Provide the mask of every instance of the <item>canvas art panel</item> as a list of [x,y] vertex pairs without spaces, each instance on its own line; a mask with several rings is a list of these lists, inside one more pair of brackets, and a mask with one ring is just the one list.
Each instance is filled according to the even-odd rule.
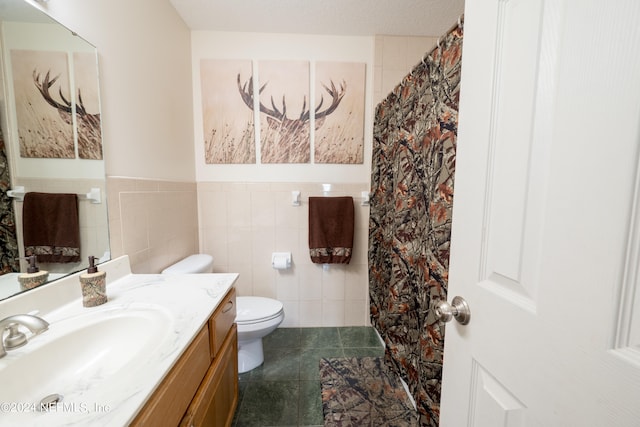
[[20,50],[11,50],[11,60],[20,152],[20,156],[26,158],[75,158],[73,127],[70,104],[71,96],[69,78],[68,55],[63,52]]
[[305,61],[262,61],[258,63],[259,85],[260,135],[261,163],[309,163],[311,155],[310,135],[309,70],[309,63]]
[[75,90],[75,112],[77,136],[78,157],[82,159],[92,159],[99,160],[103,159],[99,91],[98,70],[97,59],[95,53],[77,53],[73,53],[73,63]]
[[252,92],[252,71],[251,60],[230,60],[202,59],[200,65],[204,145],[206,164],[250,164],[256,162],[254,117],[254,113],[243,100],[242,91],[244,87],[245,93]]
[[365,94],[365,63],[329,62],[317,62],[315,66],[315,99],[316,105],[315,116],[314,163],[355,164],[362,164],[364,160],[364,116]]

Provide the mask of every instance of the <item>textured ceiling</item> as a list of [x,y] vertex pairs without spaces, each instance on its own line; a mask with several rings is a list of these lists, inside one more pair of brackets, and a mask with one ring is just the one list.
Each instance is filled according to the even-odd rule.
[[187,24],[193,30],[318,34],[365,36],[380,35],[425,36],[439,36],[445,33],[457,20],[464,10],[464,0],[169,0]]

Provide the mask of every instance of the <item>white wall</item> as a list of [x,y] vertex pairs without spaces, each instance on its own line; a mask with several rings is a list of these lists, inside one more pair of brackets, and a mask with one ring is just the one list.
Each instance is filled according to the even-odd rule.
[[168,1],[142,0],[51,0],[43,6],[32,0],[26,1],[40,8],[97,47],[99,54],[103,134],[107,175],[163,179],[194,182],[193,125],[190,47],[190,32]]
[[386,98],[402,80],[436,45],[438,37],[416,37],[382,36],[376,36],[375,41],[374,96],[374,103],[376,105]]
[[[352,37],[287,34],[245,33],[194,31],[192,35],[193,106],[195,121],[194,120],[196,178],[198,182],[216,181],[231,182],[324,182],[332,183],[353,182],[368,182],[370,175],[372,127],[372,97],[374,50],[374,37]],[[364,150],[364,164],[352,165],[304,164],[265,164],[229,165],[206,165],[204,159],[204,141],[202,119],[200,77],[200,59],[286,60],[302,60],[311,62],[312,73],[314,61],[335,61],[366,63],[366,82]],[[310,105],[315,105],[312,97]]]

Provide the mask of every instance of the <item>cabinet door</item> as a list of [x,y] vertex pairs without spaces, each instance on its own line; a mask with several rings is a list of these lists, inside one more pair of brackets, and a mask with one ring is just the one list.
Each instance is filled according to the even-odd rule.
[[223,427],[230,426],[236,409],[238,398],[237,338],[237,328],[234,323],[208,372],[183,421],[181,426],[206,427]]
[[157,389],[148,402],[131,424],[131,426],[175,426],[180,421],[198,389],[204,376],[207,372],[210,362],[209,330],[206,324]]

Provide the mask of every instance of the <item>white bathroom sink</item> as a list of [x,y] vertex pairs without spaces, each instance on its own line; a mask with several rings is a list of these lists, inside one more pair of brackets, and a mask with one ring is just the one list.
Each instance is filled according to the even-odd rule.
[[[174,321],[172,315],[164,308],[149,304],[131,304],[126,306],[109,306],[93,308],[80,314],[55,316],[60,320],[48,320],[50,325],[48,330],[39,335],[31,337],[26,345],[18,349],[8,351],[6,356],[0,360],[0,402],[15,402],[20,405],[27,406],[32,403],[36,405],[46,396],[54,394],[62,397],[61,402],[89,404],[86,400],[97,392],[101,394],[108,390],[116,390],[144,370],[145,363],[172,334]],[[34,408],[16,408],[20,411],[30,411]]]
[[[221,302],[237,278],[238,274],[190,274],[173,276],[156,274],[131,274],[128,257],[124,256],[100,265],[108,278],[107,287],[108,303],[95,307],[83,308],[77,273],[0,302],[0,319],[17,314],[36,314],[49,323],[49,329],[34,337],[24,326],[19,329],[27,334],[28,342],[23,347],[8,350],[6,356],[0,358],[0,427],[30,426],[35,427],[79,426],[86,427],[126,427],[131,423]],[[37,411],[41,401],[51,395],[55,396],[48,411]]]

